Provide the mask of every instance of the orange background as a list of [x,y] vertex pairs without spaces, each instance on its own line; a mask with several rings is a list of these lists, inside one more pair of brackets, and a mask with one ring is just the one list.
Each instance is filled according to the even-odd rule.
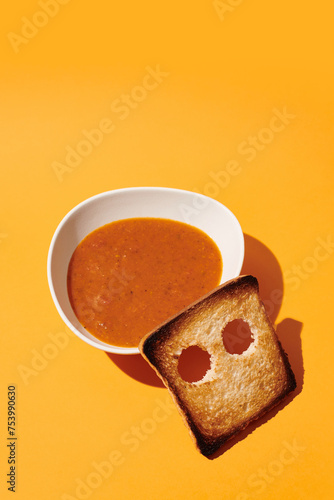
[[[184,499],[269,499],[330,498],[332,487],[333,401],[332,320],[334,255],[333,206],[333,8],[330,2],[315,3],[254,0],[159,2],[80,2],[76,0],[22,1],[7,3],[0,21],[1,44],[1,192],[0,201],[1,347],[0,442],[1,498],[12,498],[4,478],[9,470],[7,440],[7,385],[16,384],[17,430],[16,499]],[[204,459],[196,450],[166,390],[139,357],[108,356],[79,340],[64,326],[52,302],[46,278],[46,260],[50,240],[59,221],[75,205],[90,196],[110,189],[143,185],[173,187],[198,191],[220,200],[236,214],[245,233],[246,254],[243,272],[255,274],[260,281],[260,291],[297,376],[298,388],[291,398],[228,446],[213,460]],[[98,144],[89,146],[84,137],[99,126],[104,136]]]

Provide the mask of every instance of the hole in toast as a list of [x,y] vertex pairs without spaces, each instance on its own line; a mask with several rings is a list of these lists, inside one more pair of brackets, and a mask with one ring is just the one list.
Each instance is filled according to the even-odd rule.
[[227,352],[231,354],[241,354],[247,350],[250,345],[254,340],[248,323],[240,319],[236,319],[227,324],[222,332],[222,337],[224,346]]
[[194,383],[200,381],[205,376],[206,372],[210,369],[211,363],[211,358],[208,352],[204,350],[197,346],[190,346],[182,351],[179,359],[178,366],[178,370],[180,375],[183,380],[190,383]]

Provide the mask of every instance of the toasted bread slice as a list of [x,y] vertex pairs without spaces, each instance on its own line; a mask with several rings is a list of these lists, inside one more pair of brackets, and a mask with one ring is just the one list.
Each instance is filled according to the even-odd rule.
[[[259,289],[257,279],[250,275],[238,277],[220,286],[166,322],[153,332],[144,337],[140,343],[139,348],[142,355],[156,371],[168,389],[198,449],[203,455],[208,456],[215,452],[222,444],[248,425],[250,421],[254,420],[278,403],[291,391],[295,389],[296,382],[287,357],[282,348],[259,296]],[[195,345],[209,353],[211,366],[201,381],[191,383],[183,380],[178,372],[178,361],[183,350]],[[227,324],[236,319],[241,319],[249,324],[253,341],[242,354],[229,354],[225,348],[222,337],[222,332]]]

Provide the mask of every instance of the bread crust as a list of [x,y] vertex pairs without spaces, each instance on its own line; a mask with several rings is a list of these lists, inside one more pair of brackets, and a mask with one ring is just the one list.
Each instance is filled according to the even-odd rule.
[[[253,421],[271,409],[296,388],[296,381],[286,354],[279,341],[259,296],[259,288],[257,279],[249,274],[234,279],[216,288],[174,316],[144,337],[139,344],[139,349],[142,355],[152,367],[168,389],[198,450],[205,456],[209,456]],[[178,360],[183,350],[194,345],[199,346],[210,354],[211,367],[201,381],[192,383],[183,381],[178,371]],[[236,319],[242,319],[249,324],[253,339],[248,349],[241,354],[229,354],[223,345],[222,332],[226,325]]]

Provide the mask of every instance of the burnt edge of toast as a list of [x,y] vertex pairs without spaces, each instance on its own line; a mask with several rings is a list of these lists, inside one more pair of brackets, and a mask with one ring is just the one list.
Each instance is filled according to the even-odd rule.
[[221,285],[191,304],[186,308],[167,320],[154,331],[147,334],[142,340],[140,344],[140,351],[164,383],[169,390],[174,401],[192,434],[192,436],[198,449],[203,456],[209,457],[217,451],[228,441],[238,434],[252,422],[257,420],[268,412],[286,398],[297,386],[295,376],[293,372],[287,355],[280,342],[268,316],[262,301],[263,310],[272,329],[283,361],[287,377],[287,385],[284,391],[275,399],[246,421],[232,432],[213,439],[207,438],[198,428],[194,423],[187,409],[178,396],[178,391],[172,386],[159,368],[159,362],[154,353],[154,345],[165,343],[170,335],[171,326],[181,318],[189,314],[198,304],[213,300],[222,293],[227,294],[233,294],[235,291],[239,293],[241,288],[245,289],[251,287],[259,295],[259,288],[258,281],[253,275],[245,275],[233,279]]

